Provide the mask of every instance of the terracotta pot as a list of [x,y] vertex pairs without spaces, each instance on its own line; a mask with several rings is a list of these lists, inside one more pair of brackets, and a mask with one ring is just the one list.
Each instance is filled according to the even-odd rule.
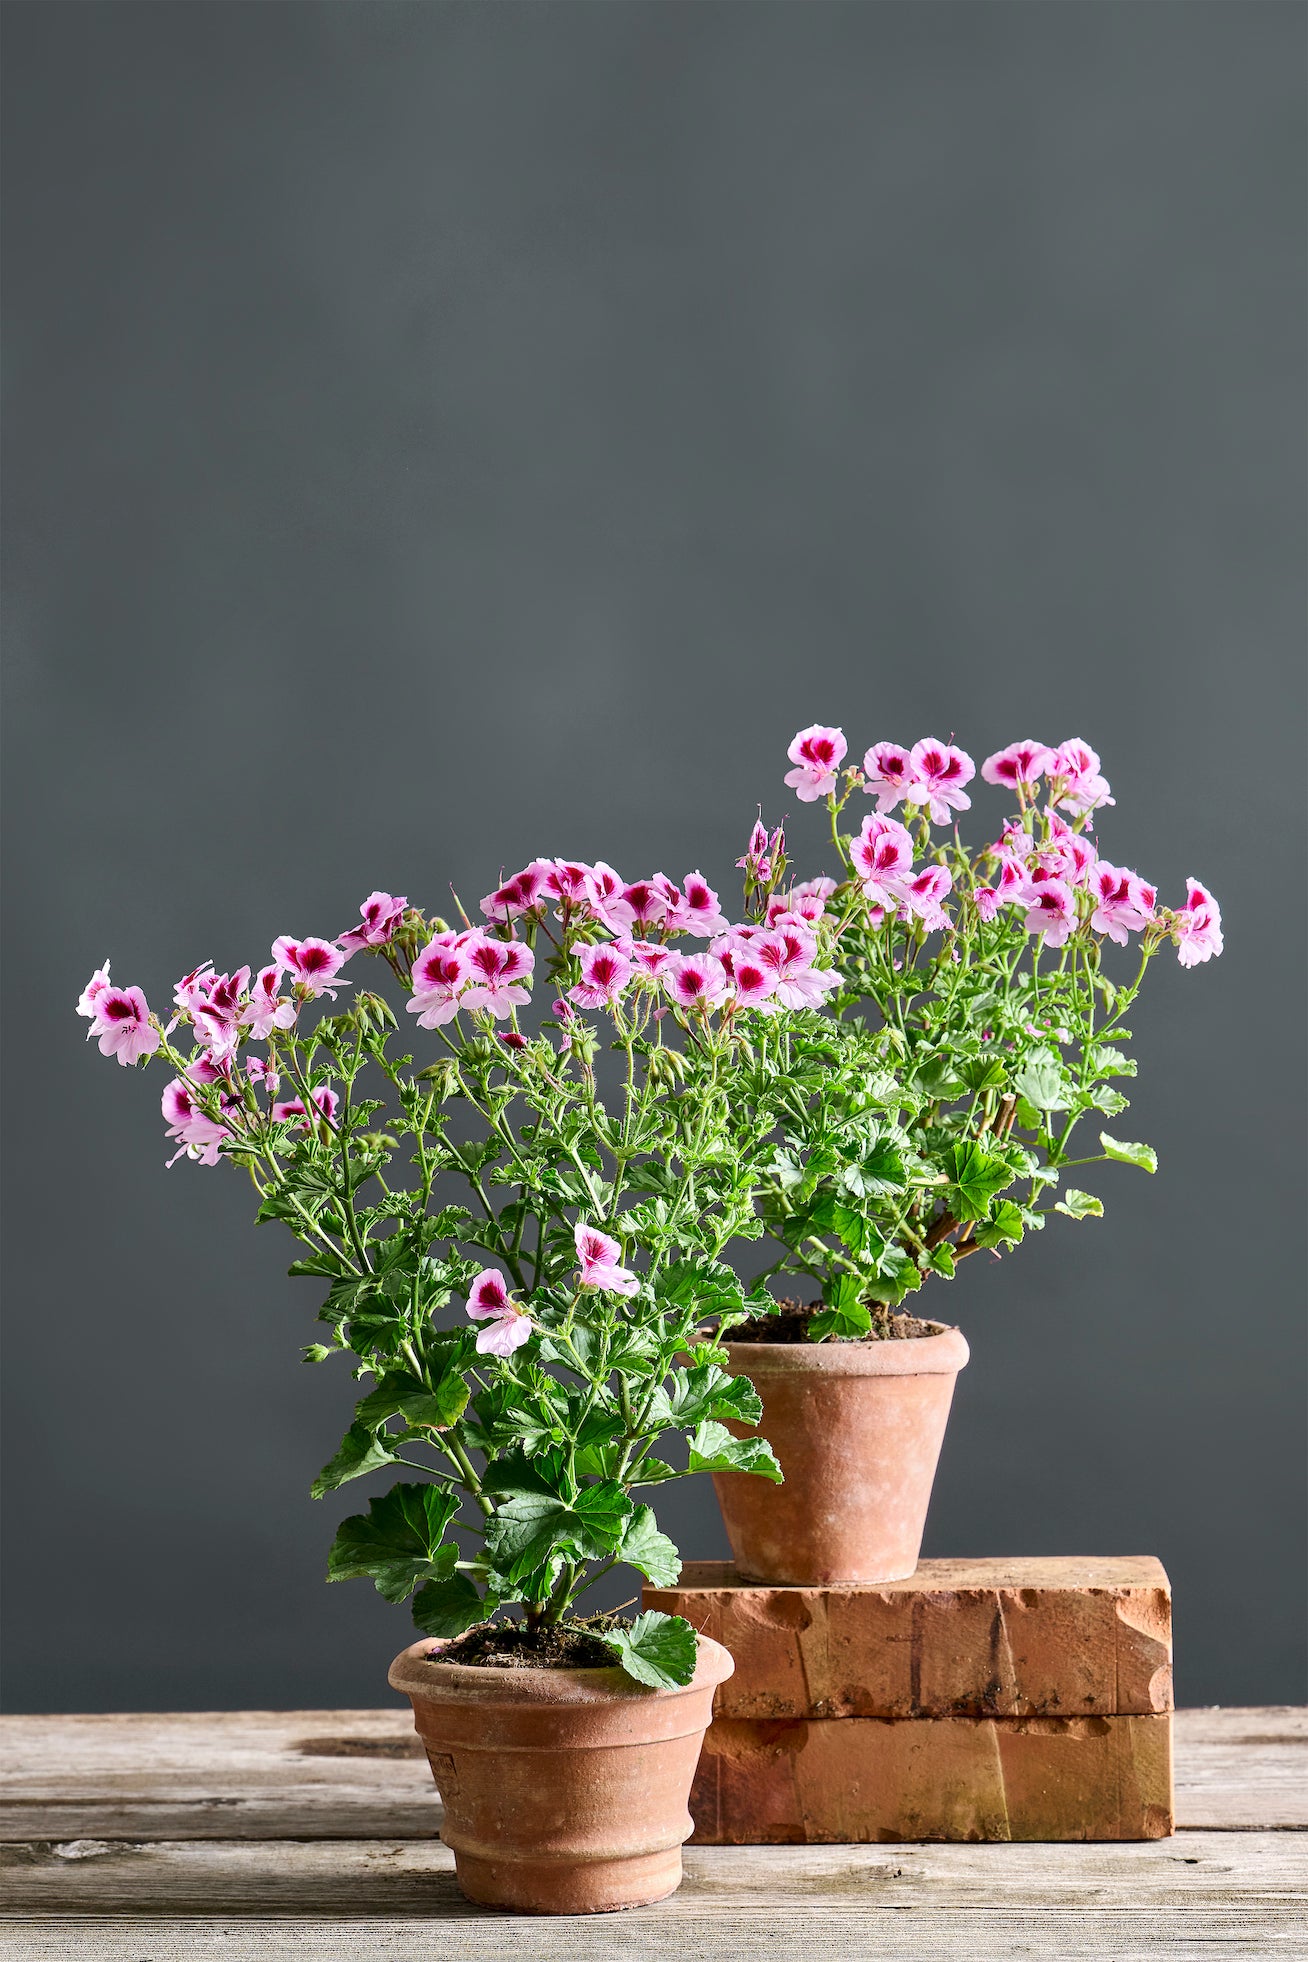
[[968,1345],[959,1330],[940,1325],[930,1336],[857,1343],[727,1344],[731,1372],[751,1378],[764,1405],[759,1432],[770,1441],[785,1476],[781,1487],[754,1474],[714,1473],[714,1481],[738,1573],[744,1578],[789,1584],[876,1583],[905,1578],[915,1571],[957,1373],[968,1362]]
[[453,1849],[459,1888],[473,1902],[525,1913],[579,1914],[610,1911],[655,1902],[675,1892],[682,1878],[681,1846],[693,1829],[687,1803],[716,1687],[735,1667],[726,1648],[701,1636],[696,1674],[688,1686],[667,1691],[640,1687],[618,1667],[516,1670],[430,1661],[447,1643],[425,1639],[404,1650],[389,1670],[390,1685],[408,1696],[445,1810],[440,1836]]

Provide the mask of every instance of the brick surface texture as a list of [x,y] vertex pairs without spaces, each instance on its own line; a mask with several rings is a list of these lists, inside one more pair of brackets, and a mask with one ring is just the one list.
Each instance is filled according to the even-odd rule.
[[1172,1831],[1170,1589],[1163,1567],[1150,1557],[924,1561],[914,1577],[882,1586],[790,1587],[738,1582],[729,1563],[688,1563],[676,1588],[644,1590],[644,1606],[680,1614],[732,1651],[737,1673],[720,1688],[691,1803],[697,1844],[948,1839],[1104,1840],[1156,1838]]

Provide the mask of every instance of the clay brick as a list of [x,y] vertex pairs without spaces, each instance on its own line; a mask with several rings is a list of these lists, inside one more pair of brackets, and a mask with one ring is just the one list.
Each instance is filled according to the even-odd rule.
[[1170,1715],[1097,1717],[846,1719],[769,1722],[714,1721],[708,1735],[690,1801],[697,1844],[827,1843],[937,1840],[1010,1841],[1140,1840],[1167,1836],[1173,1829]]
[[746,1719],[1087,1716],[1159,1714],[1172,1710],[1170,1587],[1161,1563],[1149,1557],[928,1560],[908,1579],[877,1586],[786,1587],[737,1581],[730,1563],[688,1563],[675,1588],[643,1590],[644,1606],[678,1614],[729,1649],[737,1663],[734,1676],[717,1691],[716,1717]]

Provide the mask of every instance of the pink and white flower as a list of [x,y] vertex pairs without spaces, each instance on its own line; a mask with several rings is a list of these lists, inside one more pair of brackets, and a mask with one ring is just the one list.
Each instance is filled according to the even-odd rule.
[[674,951],[666,945],[622,936],[613,943],[618,952],[634,966],[653,976],[659,975],[674,957]]
[[296,1005],[288,998],[279,994],[280,970],[273,964],[260,970],[250,989],[250,997],[242,1009],[241,1020],[257,1040],[266,1040],[272,1029],[286,1030],[293,1026],[296,1019]]
[[261,1086],[270,1098],[275,1097],[280,1080],[279,1072],[267,1060],[251,1053],[245,1060],[245,1074],[253,1086]]
[[1104,933],[1117,944],[1127,945],[1129,932],[1143,930],[1153,918],[1157,894],[1132,872],[1112,865],[1105,861],[1097,861],[1088,882],[1095,901],[1095,908],[1091,918],[1091,926],[1094,931]]
[[1097,861],[1097,851],[1091,839],[1075,831],[1053,811],[1049,816],[1050,836],[1042,854],[1043,858],[1058,865],[1062,876],[1071,884],[1078,887],[1086,884]]
[[1063,881],[1055,877],[1029,887],[1024,924],[1027,932],[1043,936],[1051,947],[1061,947],[1077,924],[1076,904],[1073,890]]
[[408,904],[406,897],[397,897],[383,891],[373,891],[361,905],[360,910],[362,925],[340,934],[338,943],[348,954],[390,944],[402,921]]
[[835,791],[838,780],[838,771],[847,751],[846,740],[841,729],[818,725],[812,725],[796,734],[788,749],[788,758],[796,767],[784,776],[785,785],[794,789],[800,802],[817,801]]
[[107,985],[96,993],[92,1005],[92,1025],[88,1034],[96,1036],[101,1053],[106,1056],[115,1055],[120,1065],[125,1066],[153,1053],[159,1048],[162,1038],[161,1031],[152,1025],[147,1001],[142,990],[134,986],[125,989]]
[[178,1144],[178,1149],[167,1162],[169,1168],[183,1155],[204,1166],[214,1166],[219,1160],[221,1143],[232,1135],[227,1126],[207,1116],[197,1105],[190,1089],[182,1079],[174,1077],[164,1089],[161,1100],[162,1113],[167,1123],[166,1136]]
[[580,862],[553,859],[538,862],[544,867],[544,890],[559,902],[560,909],[565,912],[589,905],[589,884],[593,871],[592,867]]
[[582,1006],[594,1009],[613,1007],[630,980],[634,970],[632,961],[611,944],[581,946],[577,951],[582,980],[568,991],[570,999]]
[[224,1057],[234,1049],[239,1041],[250,971],[247,965],[232,973],[213,976],[206,1000],[196,1003],[192,1011],[192,1019],[197,1035],[206,1045],[215,1059]]
[[915,805],[926,805],[933,824],[948,823],[950,810],[967,810],[971,802],[963,787],[975,776],[975,764],[969,755],[959,748],[929,738],[915,744],[910,754],[910,779],[904,793],[908,802]]
[[435,937],[418,955],[412,969],[412,995],[405,1009],[418,1016],[418,1027],[433,1029],[453,1020],[459,1011],[461,991],[469,979],[470,968],[460,943],[468,936],[444,933]]
[[574,1239],[581,1270],[578,1281],[579,1287],[630,1297],[637,1293],[640,1285],[638,1275],[620,1264],[622,1250],[618,1242],[580,1220],[575,1226]]
[[761,962],[757,946],[751,947],[741,946],[734,953],[731,970],[731,981],[736,1004],[743,1007],[754,1007],[763,1012],[772,1012],[776,1005],[772,999],[776,992],[776,974]]
[[605,903],[605,916],[616,929],[639,929],[643,931],[664,921],[668,912],[667,888],[671,885],[662,874],[650,879],[633,882],[623,887],[621,894]]
[[800,927],[784,924],[757,940],[750,950],[750,957],[770,973],[777,1004],[794,1009],[820,1007],[830,991],[839,985],[840,977],[835,971],[817,969],[813,965],[817,952],[817,938]]
[[995,918],[1001,903],[998,891],[994,887],[982,886],[975,889],[973,896],[979,918],[987,924]]
[[216,978],[212,962],[205,962],[179,980],[174,991],[174,1002],[179,1011],[188,1015],[193,1014],[195,1008],[206,1000]]
[[877,797],[877,814],[883,816],[893,810],[905,797],[912,774],[911,752],[897,744],[883,741],[870,747],[863,758],[864,787],[866,794]]
[[[310,1099],[318,1114],[330,1124],[334,1123],[339,1104],[338,1095],[329,1086],[323,1085],[310,1090]],[[289,1121],[297,1117],[304,1120],[296,1129],[308,1131],[313,1120],[306,1116],[303,1100],[299,1097],[273,1104],[271,1116],[275,1122]]]
[[670,906],[664,924],[669,931],[688,932],[707,938],[726,930],[728,921],[721,911],[718,893],[710,887],[700,872],[696,871],[685,876],[676,906]]
[[90,1018],[94,1016],[94,1004],[98,995],[111,986],[110,977],[110,961],[107,959],[103,966],[95,971],[79,997],[76,1008],[77,1014]]
[[913,854],[912,838],[899,820],[875,814],[864,819],[857,839],[852,842],[851,853],[855,871],[866,897],[874,903],[887,907],[897,904],[903,882],[911,873]]
[[918,873],[902,882],[897,891],[901,903],[900,917],[911,914],[921,919],[928,930],[938,930],[949,927],[951,923],[941,904],[952,888],[952,876],[946,867],[933,864],[925,867]]
[[1187,898],[1183,907],[1174,911],[1171,916],[1171,933],[1178,950],[1179,964],[1188,969],[1222,953],[1224,944],[1219,904],[1203,885],[1191,878],[1187,878]]
[[305,999],[314,999],[326,994],[335,1000],[338,990],[331,985],[349,956],[335,943],[314,937],[297,940],[289,936],[281,936],[273,942],[272,957],[279,968],[289,973]]
[[603,861],[597,861],[590,869],[586,883],[587,900],[592,914],[604,925],[616,931],[622,923],[609,913],[610,904],[621,898],[625,885],[621,875],[612,867]]
[[547,876],[553,869],[552,861],[537,859],[480,901],[480,909],[484,915],[497,922],[506,924],[511,920],[529,913],[543,911],[549,896],[546,884]]
[[1074,737],[1061,744],[1055,752],[1047,772],[1056,789],[1055,805],[1079,817],[1103,806],[1116,803],[1109,793],[1111,787],[1100,772],[1100,757],[1083,740]]
[[471,1319],[487,1324],[477,1335],[476,1348],[479,1353],[507,1358],[526,1342],[532,1333],[534,1325],[529,1316],[514,1303],[503,1275],[493,1268],[485,1268],[475,1277],[465,1311]]
[[1043,775],[1048,772],[1055,759],[1055,752],[1045,745],[1028,739],[1013,743],[983,760],[981,773],[985,781],[998,786],[1017,790],[1022,794],[1030,793]]
[[768,885],[778,875],[785,849],[784,827],[780,826],[770,836],[760,817],[752,828],[745,854],[736,861],[737,867],[745,872],[747,883],[754,885]]
[[530,999],[529,990],[521,984],[532,977],[535,957],[532,950],[522,942],[494,940],[476,929],[462,937],[458,951],[467,963],[469,984],[461,1000],[462,1007],[499,1018],[507,1017],[516,1006],[523,1005]]
[[692,955],[674,955],[661,975],[664,988],[672,1000],[685,1009],[706,1009],[720,1002],[727,992],[728,980],[722,961],[709,953]]
[[768,925],[772,926],[782,922],[812,925],[825,916],[826,901],[836,889],[837,882],[831,878],[821,877],[798,883],[786,894],[775,894],[768,904]]

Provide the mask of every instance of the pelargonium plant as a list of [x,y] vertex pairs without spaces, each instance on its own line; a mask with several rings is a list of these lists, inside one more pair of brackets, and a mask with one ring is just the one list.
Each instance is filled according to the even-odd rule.
[[[1118,1082],[1135,1074],[1125,1019],[1151,961],[1170,943],[1186,968],[1222,953],[1221,911],[1207,887],[1189,878],[1184,902],[1163,908],[1151,882],[1102,853],[1092,824],[1113,801],[1096,753],[1083,741],[1012,743],[984,760],[980,778],[1008,797],[976,847],[964,844],[958,827],[977,768],[952,742],[873,743],[859,767],[847,767],[844,732],[818,724],[794,737],[786,782],[801,803],[826,803],[835,875],[791,882],[779,836],[757,825],[746,863],[752,924],[711,944],[722,962],[774,960],[778,936],[806,963],[840,976],[820,1010],[765,1033],[752,1079],[744,1069],[739,1090],[761,1132],[780,1127],[759,1203],[768,1231],[784,1250],[767,1275],[809,1278],[822,1294],[806,1330],[815,1339],[895,1334],[894,1310],[930,1277],[951,1277],[960,1261],[983,1249],[1009,1249],[1055,1213],[1077,1222],[1103,1213],[1101,1198],[1065,1178],[1112,1159],[1154,1172],[1155,1151],[1107,1130],[1128,1106]],[[1097,1129],[1096,1146],[1082,1143],[1087,1120]]]
[[[729,1241],[763,1232],[753,1201],[766,1145],[732,1114],[741,1059],[759,1068],[752,1038],[781,999],[813,1006],[841,982],[817,963],[817,939],[786,955],[781,979],[743,955],[725,959],[685,943],[732,933],[703,877],[625,882],[610,866],[538,859],[481,901],[484,925],[450,926],[386,892],[370,895],[357,925],[332,938],[277,938],[268,965],[221,974],[208,962],[179,981],[166,1018],[99,969],[77,1003],[102,1051],[124,1064],[161,1058],[171,1071],[161,1102],[175,1159],[240,1167],[256,1189],[259,1221],[281,1220],[308,1249],[290,1271],[326,1283],[326,1340],[307,1349],[307,1361],[345,1353],[367,1384],[343,1443],[312,1486],[316,1496],[390,1466],[403,1478],[337,1530],[328,1578],[370,1577],[389,1602],[409,1599],[422,1632],[452,1638],[515,1604],[529,1634],[578,1625],[578,1597],[618,1564],[668,1586],[679,1574],[678,1554],[641,1495],[679,1477],[728,1467],[780,1479],[770,1447],[725,1427],[757,1424],[761,1406],[749,1382],[725,1372],[721,1334],[760,1310],[721,1256]],[[585,1624],[633,1677],[649,1686],[688,1682],[695,1664],[694,1632],[679,1618],[644,1613],[628,1626],[602,1616]],[[404,1030],[424,1054],[406,1053],[385,991],[349,989],[346,964],[367,958],[403,996]],[[554,983],[549,1011],[522,1025],[541,965]]]

